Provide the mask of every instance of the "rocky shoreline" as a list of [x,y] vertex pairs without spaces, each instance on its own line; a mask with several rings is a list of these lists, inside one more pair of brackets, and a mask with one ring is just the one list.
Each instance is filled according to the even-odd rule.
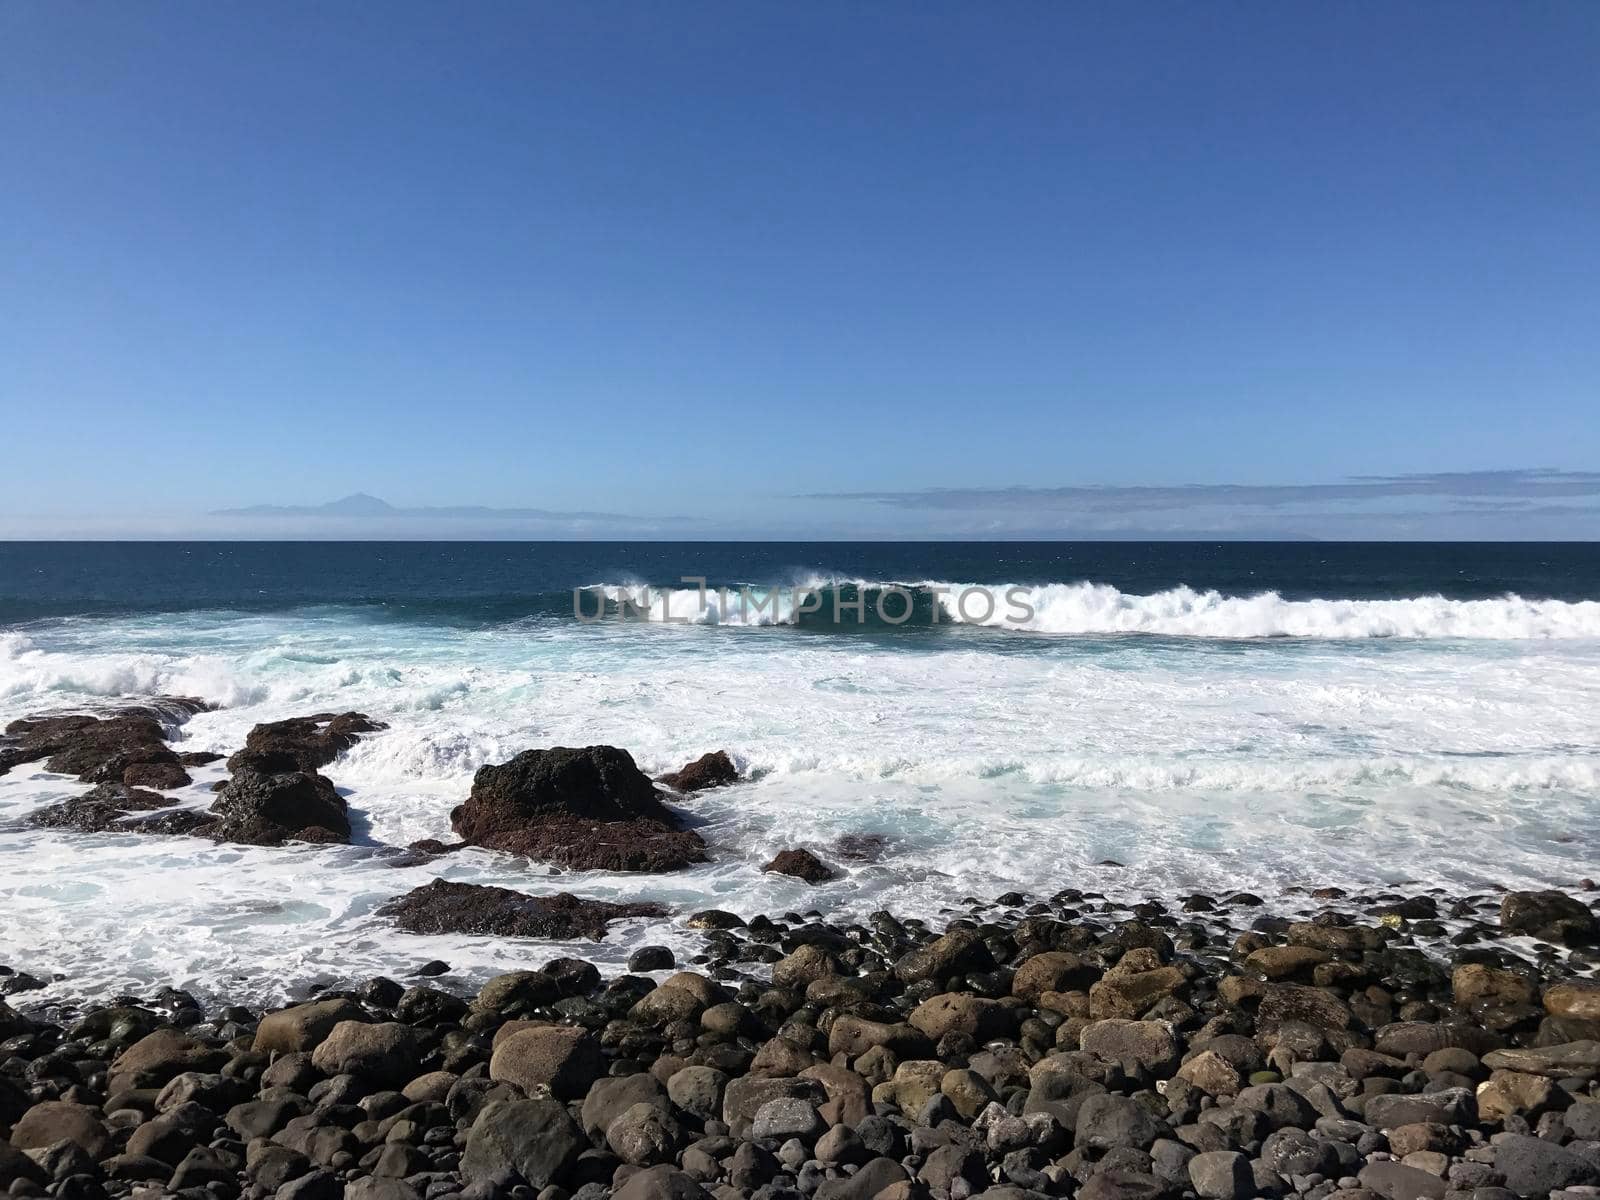
[[[584,960],[560,958],[459,993],[446,978],[406,986],[379,978],[268,1013],[237,1004],[210,1010],[172,989],[103,1005],[0,1011],[0,1180],[13,1196],[316,1200],[514,1199],[736,1200],[857,1200],[1199,1197],[1467,1198],[1594,1195],[1600,1180],[1600,985],[1586,976],[1597,929],[1589,905],[1565,893],[1509,893],[1499,898],[1499,919],[1439,954],[1435,916],[1489,905],[1429,896],[1305,897],[1289,912],[1247,896],[1124,905],[1070,892],[966,904],[942,929],[880,913],[861,926],[800,915],[692,914],[706,948],[688,965],[647,947],[614,979]],[[1571,946],[1529,938],[1532,923]],[[538,938],[538,922],[511,933]]]
[[[1600,927],[1591,890],[1477,893],[1305,890],[1277,897],[1188,895],[1125,903],[1083,890],[953,901],[941,920],[709,911],[672,917],[699,934],[700,950],[681,962],[665,947],[643,947],[615,977],[579,957],[541,961],[540,939],[602,938],[612,920],[672,916],[661,908],[436,880],[390,900],[383,911],[396,930],[526,938],[530,967],[468,988],[438,962],[411,981],[355,980],[268,1012],[241,996],[218,1007],[171,988],[99,1003],[29,1003],[39,985],[17,963],[0,974],[0,1184],[14,1197],[223,1200],[694,1200],[1034,1200],[1181,1200],[1569,1197],[1600,1195]],[[135,711],[27,718],[8,727],[0,767],[41,760],[96,787],[34,817],[49,828],[118,828],[264,844],[351,839],[343,799],[320,769],[380,724],[358,714],[317,714],[256,727],[205,812],[160,797],[187,764],[166,740],[193,701],[161,700]],[[710,755],[653,784],[615,747],[531,750],[483,771],[451,823],[461,841],[411,847],[422,862],[471,844],[559,863],[651,871],[698,860],[707,848],[654,784],[684,792],[738,778],[727,756]],[[832,877],[828,855],[795,848],[766,866],[814,882]],[[868,836],[831,852],[841,862],[874,851]]]

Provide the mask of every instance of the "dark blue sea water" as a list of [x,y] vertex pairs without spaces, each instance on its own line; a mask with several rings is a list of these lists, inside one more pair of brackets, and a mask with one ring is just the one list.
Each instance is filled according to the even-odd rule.
[[1132,594],[1158,593],[1181,586],[1238,597],[1273,591],[1287,599],[1390,599],[1434,595],[1457,601],[1517,594],[1528,599],[1600,599],[1600,546],[1590,543],[1418,543],[1096,542],[1078,543],[593,543],[245,542],[215,543],[0,543],[0,623],[66,615],[177,611],[216,608],[263,612],[319,603],[376,606],[401,616],[492,622],[532,615],[570,613],[572,589],[604,581],[679,587],[684,576],[704,576],[713,585],[785,585],[819,579],[1036,585],[1093,581]]

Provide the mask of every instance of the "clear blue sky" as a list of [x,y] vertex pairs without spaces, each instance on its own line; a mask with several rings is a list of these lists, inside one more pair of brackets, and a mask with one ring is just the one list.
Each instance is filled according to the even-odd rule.
[[[1293,486],[1440,472],[1600,468],[1600,5],[1592,3],[625,3],[14,3],[0,8],[0,406],[9,451],[0,462],[0,535],[336,527],[328,517],[214,518],[210,510],[259,504],[311,505],[363,490],[399,507],[472,505],[625,515],[613,530],[789,533],[1221,531],[1599,536],[1600,478],[1573,474],[1562,489],[1405,488],[1331,499]],[[1279,499],[1243,505],[1202,488],[1198,507],[1142,490],[1189,484],[1285,485]],[[606,524],[555,515],[503,528],[594,533]],[[399,515],[383,529],[466,529],[452,518]]]

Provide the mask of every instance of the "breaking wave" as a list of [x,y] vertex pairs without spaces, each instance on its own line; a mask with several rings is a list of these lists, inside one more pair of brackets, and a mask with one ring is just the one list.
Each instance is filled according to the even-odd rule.
[[885,628],[953,624],[1062,635],[1148,635],[1220,639],[1298,638],[1319,639],[1412,638],[1517,640],[1600,638],[1600,602],[1524,598],[1513,594],[1491,599],[1454,600],[1435,595],[1395,599],[1286,599],[1275,591],[1240,597],[1182,586],[1148,594],[1126,593],[1113,586],[1089,582],[1035,586],[813,579],[789,586],[732,585],[702,589],[601,584],[584,590],[588,598],[575,600],[574,614],[583,620],[624,619],[663,624]]

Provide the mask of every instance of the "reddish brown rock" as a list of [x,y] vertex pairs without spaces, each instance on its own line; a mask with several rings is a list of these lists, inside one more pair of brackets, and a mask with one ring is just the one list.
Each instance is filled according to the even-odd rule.
[[469,799],[452,813],[452,827],[466,842],[580,869],[627,871],[668,871],[705,859],[704,844],[698,834],[682,828],[653,785],[626,751],[607,746],[524,751],[508,762],[478,769]]
[[738,782],[740,777],[736,767],[725,751],[718,750],[704,755],[676,771],[660,776],[658,781],[680,792],[691,792],[729,785]]
[[144,704],[119,706],[99,711],[29,716],[10,722],[0,740],[0,773],[20,764],[44,759],[47,771],[74,775],[90,783],[121,783],[130,767],[142,764],[178,764],[178,756],[166,744],[166,738],[193,714],[208,707],[202,700],[186,697],[158,697]]
[[839,872],[823,862],[809,851],[802,849],[788,849],[780,852],[762,868],[763,872],[790,875],[813,885],[830,881],[839,877]]
[[311,773],[332,761],[358,741],[361,734],[383,730],[386,726],[360,713],[348,712],[341,714],[322,713],[258,724],[247,735],[245,747],[228,759],[229,770],[235,772],[249,768],[264,774],[300,772]]
[[123,773],[122,782],[130,787],[142,787],[160,791],[186,786],[192,782],[191,777],[179,762],[140,762],[129,766]]

